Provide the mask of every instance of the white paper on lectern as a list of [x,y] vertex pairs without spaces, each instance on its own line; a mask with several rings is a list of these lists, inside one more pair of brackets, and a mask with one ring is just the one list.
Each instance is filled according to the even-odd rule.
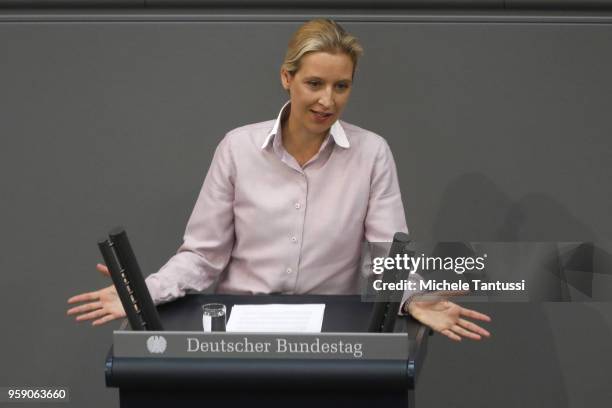
[[290,333],[294,332],[299,333],[321,333],[325,304],[269,304],[265,305],[233,305],[226,330],[228,332],[259,332]]

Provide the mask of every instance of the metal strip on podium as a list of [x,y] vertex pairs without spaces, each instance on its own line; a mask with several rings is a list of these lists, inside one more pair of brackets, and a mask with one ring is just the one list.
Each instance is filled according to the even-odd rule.
[[354,389],[361,386],[370,389],[405,390],[409,383],[409,339],[406,333],[304,333],[297,334],[265,333],[142,332],[126,331],[115,331],[111,375],[107,377],[107,386],[135,389],[147,388],[166,389],[233,389],[238,383],[242,389],[301,388],[324,390]]

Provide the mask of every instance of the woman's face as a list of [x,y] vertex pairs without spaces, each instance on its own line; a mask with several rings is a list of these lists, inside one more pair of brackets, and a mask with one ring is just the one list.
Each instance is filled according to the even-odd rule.
[[353,71],[353,64],[351,59],[347,54],[341,53],[314,52],[305,55],[301,58],[299,70],[292,75],[284,69],[281,70],[281,79],[284,88],[289,91],[291,103],[290,122],[297,125],[310,134],[317,135],[325,134],[331,126],[339,117],[349,98],[351,91]]

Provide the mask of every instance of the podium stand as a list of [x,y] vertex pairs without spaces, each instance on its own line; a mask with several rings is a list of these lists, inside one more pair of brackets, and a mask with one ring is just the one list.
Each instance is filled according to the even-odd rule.
[[[398,318],[395,331],[408,333],[408,358],[399,360],[276,359],[222,358],[207,359],[197,358],[149,358],[117,357],[110,349],[106,362],[106,386],[119,388],[121,408],[144,407],[194,407],[199,406],[254,407],[361,407],[384,406],[388,408],[414,406],[414,390],[417,376],[425,356],[429,329],[410,318]],[[158,309],[166,331],[201,331],[201,304],[215,302],[225,303],[230,313],[233,304],[306,303],[326,303],[322,332],[338,333],[365,333],[373,303],[362,303],[359,296],[295,296],[275,295],[253,296],[217,295],[190,295],[171,303],[162,305]]]

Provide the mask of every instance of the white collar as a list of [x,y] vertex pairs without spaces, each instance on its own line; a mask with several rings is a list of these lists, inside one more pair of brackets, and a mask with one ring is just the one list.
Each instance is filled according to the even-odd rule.
[[[331,135],[335,143],[339,146],[343,148],[349,148],[350,144],[347,137],[345,132],[341,125],[339,120],[336,120],[330,129]],[[286,108],[290,105],[290,100],[282,107],[272,129],[265,138],[264,142],[261,147],[263,149],[267,147],[273,139],[273,138],[278,132],[281,125],[281,120]]]

